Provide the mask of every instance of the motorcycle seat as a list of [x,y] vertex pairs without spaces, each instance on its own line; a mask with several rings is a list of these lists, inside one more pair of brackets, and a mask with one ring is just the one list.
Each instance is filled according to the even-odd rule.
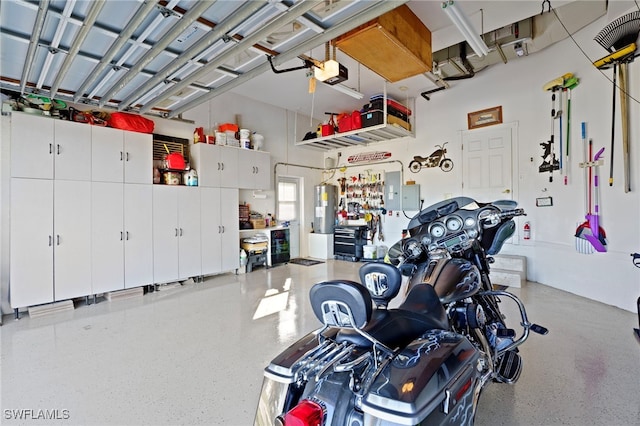
[[[371,306],[371,297],[363,286],[355,282],[339,281],[333,281],[319,284],[324,286],[324,294],[330,294],[327,285],[331,286],[332,297],[336,297],[336,290],[345,290],[345,300],[355,313],[356,323],[361,325],[359,329],[377,341],[392,349],[404,347],[426,332],[433,329],[448,329],[449,325],[445,312],[433,287],[428,285],[417,286],[412,289],[401,306],[396,309],[375,309],[369,310]],[[339,343],[346,342],[362,348],[371,348],[374,342],[350,326],[344,324],[329,324],[341,327],[334,339]],[[319,319],[323,320],[322,314],[318,316],[319,311],[315,310],[323,303],[316,297],[320,292],[312,292],[312,306]]]

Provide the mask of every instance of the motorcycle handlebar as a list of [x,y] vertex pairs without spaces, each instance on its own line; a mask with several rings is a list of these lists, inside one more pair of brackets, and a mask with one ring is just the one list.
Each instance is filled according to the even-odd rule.
[[509,219],[518,216],[526,216],[524,209],[520,208],[516,208],[518,209],[506,210],[501,212],[496,215],[501,219]]

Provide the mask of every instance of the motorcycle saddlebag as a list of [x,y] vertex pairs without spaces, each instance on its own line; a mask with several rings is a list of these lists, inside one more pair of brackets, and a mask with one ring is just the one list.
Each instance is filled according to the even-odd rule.
[[144,133],[153,133],[155,122],[140,115],[122,112],[112,112],[108,121],[108,125],[113,128],[137,132]]
[[362,408],[364,415],[364,424],[387,425],[444,424],[447,423],[470,424],[474,415],[473,392],[478,380],[477,363],[480,355],[476,348],[463,336],[445,330],[432,330],[410,344],[391,362],[381,372],[370,387],[370,391],[363,397]]

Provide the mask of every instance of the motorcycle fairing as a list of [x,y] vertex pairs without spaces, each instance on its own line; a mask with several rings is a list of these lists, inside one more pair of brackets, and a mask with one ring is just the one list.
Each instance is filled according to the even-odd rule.
[[[474,417],[473,392],[478,380],[477,365],[480,353],[465,337],[449,331],[433,330],[412,342],[393,359],[375,379],[362,401],[361,407],[364,414],[364,424],[389,425],[442,424],[450,423],[461,424],[471,424]],[[378,418],[385,421],[376,423]]]
[[515,231],[516,226],[514,220],[508,220],[499,226],[496,231],[495,236],[489,241],[492,241],[491,245],[487,248],[485,248],[488,255],[494,255],[499,253],[505,241],[513,235]]

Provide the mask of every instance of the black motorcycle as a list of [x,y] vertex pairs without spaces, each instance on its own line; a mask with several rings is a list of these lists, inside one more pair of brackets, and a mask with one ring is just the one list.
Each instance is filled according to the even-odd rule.
[[[309,293],[312,309],[324,326],[299,340],[275,358],[265,370],[262,390],[255,420],[256,425],[301,425],[328,426],[473,424],[480,392],[490,382],[515,383],[523,367],[518,348],[528,338],[530,331],[546,334],[545,328],[529,322],[523,303],[512,293],[494,289],[490,280],[489,265],[515,229],[514,217],[525,214],[512,200],[483,204],[467,197],[459,197],[437,203],[419,212],[408,224],[409,235],[390,248],[386,263],[366,263],[359,270],[360,282],[345,280],[331,280],[314,285]],[[499,307],[501,300],[509,300],[517,305],[521,318],[519,335],[507,325]],[[388,303],[401,292],[402,301],[397,308],[389,308]]]

